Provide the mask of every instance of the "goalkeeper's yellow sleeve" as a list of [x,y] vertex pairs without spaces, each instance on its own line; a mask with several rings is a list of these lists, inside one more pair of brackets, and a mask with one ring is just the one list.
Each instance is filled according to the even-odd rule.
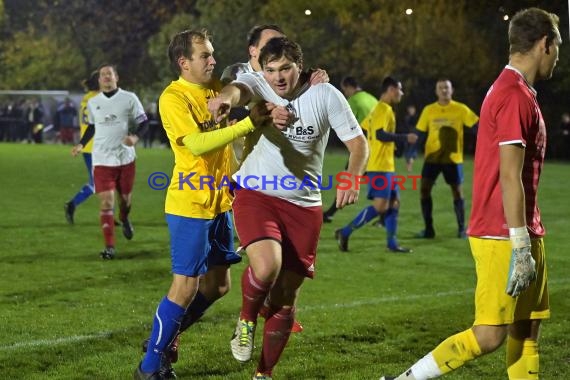
[[255,129],[255,128],[249,116],[233,125],[207,132],[198,132],[185,136],[182,140],[183,144],[188,147],[192,154],[196,156],[199,156],[224,146],[236,139],[246,135]]

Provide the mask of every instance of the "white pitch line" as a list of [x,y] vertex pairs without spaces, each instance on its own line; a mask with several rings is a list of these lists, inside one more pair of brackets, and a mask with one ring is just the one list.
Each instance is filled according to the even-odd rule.
[[93,340],[105,338],[109,337],[114,333],[109,331],[110,332],[103,332],[91,335],[84,335],[72,336],[63,338],[51,339],[44,339],[26,342],[15,343],[15,344],[4,346],[0,346],[0,351],[7,351],[14,350],[22,348],[39,347],[46,346],[50,347],[62,344],[73,343],[89,340]]
[[[304,311],[328,309],[347,308],[369,305],[407,301],[419,299],[427,300],[431,298],[436,298],[448,296],[456,296],[470,294],[474,293],[474,289],[465,290],[420,294],[413,294],[402,296],[394,296],[368,299],[349,303],[335,304],[317,305],[300,307],[299,309]],[[89,340],[104,339],[108,338],[115,332],[109,331],[88,335],[82,335],[53,339],[45,339],[26,342],[15,343],[10,345],[0,346],[0,352],[15,350],[22,348],[39,347],[50,347],[62,344],[73,343]],[[549,281],[549,285],[570,283],[570,279],[561,279],[559,280]]]
[[389,303],[421,299],[427,299],[468,294],[474,292],[473,288],[468,290],[443,292],[424,294],[413,294],[405,296],[395,296],[376,298],[368,299],[346,303],[339,304],[319,305],[298,307],[298,309],[303,311],[310,310],[314,310],[338,308],[349,308],[368,305],[373,305],[385,303]]

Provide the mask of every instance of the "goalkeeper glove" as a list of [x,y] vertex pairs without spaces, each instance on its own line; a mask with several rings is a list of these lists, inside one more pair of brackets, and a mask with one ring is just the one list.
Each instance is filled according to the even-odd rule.
[[506,293],[513,297],[517,297],[521,293],[528,288],[530,284],[536,277],[535,261],[532,257],[531,252],[531,242],[526,227],[520,227],[518,228],[509,228],[509,232],[512,249],[511,259]]

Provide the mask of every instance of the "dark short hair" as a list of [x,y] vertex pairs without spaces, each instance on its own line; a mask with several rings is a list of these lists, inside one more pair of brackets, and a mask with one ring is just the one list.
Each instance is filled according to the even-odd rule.
[[201,43],[207,40],[212,41],[211,37],[206,29],[199,30],[186,30],[178,33],[172,37],[168,49],[168,55],[171,69],[175,74],[180,75],[181,71],[177,60],[181,57],[191,58],[193,51],[193,43],[197,42]]
[[546,36],[546,42],[548,46],[555,41],[561,44],[561,36],[558,28],[559,20],[557,15],[538,8],[529,8],[517,12],[510,21],[508,33],[509,42],[510,46],[509,50],[510,54],[517,53],[526,53],[530,51],[539,40]]
[[99,70],[94,70],[87,79],[83,80],[82,84],[86,91],[95,91],[99,90],[99,85],[98,81],[99,75]]
[[396,87],[397,89],[399,81],[396,79],[390,76],[388,76],[384,78],[381,85],[381,93],[385,93],[390,87]]
[[105,67],[111,67],[116,75],[118,75],[118,72],[116,64],[110,63],[104,63],[100,65],[99,65],[96,71],[97,72],[97,76],[99,76],[100,70]]
[[350,76],[345,76],[341,81],[341,86],[357,88],[361,86],[359,84],[357,81],[354,77]]
[[248,46],[258,46],[261,38],[262,32],[265,30],[273,30],[278,32],[284,35],[285,34],[279,26],[275,24],[263,24],[261,25],[257,25],[252,28],[248,33],[247,38],[248,42]]
[[265,46],[261,50],[259,58],[259,62],[262,68],[268,63],[280,59],[281,57],[285,57],[298,65],[302,65],[303,61],[303,54],[300,46],[286,37],[277,37],[269,40]]

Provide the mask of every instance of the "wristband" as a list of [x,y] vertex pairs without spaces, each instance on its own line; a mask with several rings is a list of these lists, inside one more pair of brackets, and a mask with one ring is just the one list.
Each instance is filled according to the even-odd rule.
[[513,248],[518,248],[529,247],[531,244],[529,235],[526,226],[523,227],[509,228],[509,234],[511,243]]

